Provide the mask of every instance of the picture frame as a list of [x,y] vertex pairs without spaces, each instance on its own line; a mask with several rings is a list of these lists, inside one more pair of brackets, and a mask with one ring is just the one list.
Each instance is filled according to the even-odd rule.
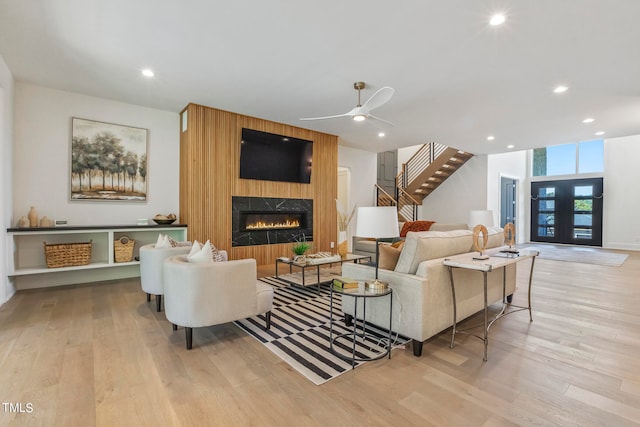
[[70,173],[70,201],[111,201],[146,202],[148,193],[147,168],[148,129],[72,117]]

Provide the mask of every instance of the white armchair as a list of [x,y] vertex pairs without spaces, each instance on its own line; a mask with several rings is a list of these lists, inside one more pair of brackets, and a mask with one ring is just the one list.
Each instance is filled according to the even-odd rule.
[[[154,244],[148,244],[141,247],[139,251],[140,263],[140,273],[142,290],[147,294],[147,302],[150,302],[150,295],[155,295],[156,305],[156,310],[160,313],[162,304],[161,300],[164,293],[163,278],[163,262],[166,258],[177,255],[188,254],[191,248],[191,244],[185,244],[182,246],[167,248],[156,248]],[[222,251],[226,260],[226,252]]]
[[266,328],[270,329],[270,318],[273,301],[273,288],[257,279],[257,267],[255,259],[246,259],[223,262],[199,263],[189,263],[185,254],[168,258],[164,262],[165,315],[176,331],[177,325],[185,327],[187,349],[192,349],[192,328],[217,325],[265,313]]

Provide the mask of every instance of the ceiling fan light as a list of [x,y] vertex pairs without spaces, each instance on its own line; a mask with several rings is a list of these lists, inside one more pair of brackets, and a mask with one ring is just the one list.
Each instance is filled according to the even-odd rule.
[[366,116],[361,114],[357,114],[352,117],[353,120],[357,122],[361,122],[365,120],[366,118]]

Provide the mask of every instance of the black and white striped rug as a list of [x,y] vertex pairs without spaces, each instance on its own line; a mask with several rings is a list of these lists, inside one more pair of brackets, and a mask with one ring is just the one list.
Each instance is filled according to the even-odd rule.
[[[327,285],[321,286],[320,290],[315,286],[305,288],[289,285],[278,279],[269,277],[260,279],[274,288],[274,301],[271,318],[271,329],[266,331],[264,314],[234,322],[240,327],[262,343],[270,350],[315,384],[319,385],[353,369],[351,362],[342,359],[331,352],[329,344],[330,326],[330,292]],[[352,328],[345,328],[341,307],[341,295],[333,294],[333,334],[348,333]],[[388,339],[388,331],[367,323],[367,333],[372,333],[372,337],[368,341],[378,341],[384,344]],[[373,355],[369,347],[372,343],[357,341],[356,353],[360,358]],[[352,350],[351,346],[341,340],[333,348],[345,355],[350,355]],[[394,347],[405,344],[409,339],[394,333],[392,337]],[[364,362],[356,362],[356,367]]]

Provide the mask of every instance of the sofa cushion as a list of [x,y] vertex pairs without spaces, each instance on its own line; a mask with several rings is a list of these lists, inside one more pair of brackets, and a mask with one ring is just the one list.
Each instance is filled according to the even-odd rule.
[[454,230],[443,232],[432,231],[418,232],[409,232],[406,237],[404,246],[395,269],[395,271],[403,273],[415,274],[420,263],[427,260],[468,252],[471,250],[472,242],[472,232],[469,230]]
[[388,270],[394,270],[397,264],[399,257],[401,253],[404,242],[402,240],[399,245],[393,244],[381,244],[379,248],[378,268]]
[[406,237],[406,234],[411,231],[415,232],[424,231],[428,231],[434,222],[435,221],[425,221],[422,220],[418,221],[410,221],[404,223],[400,232],[400,237]]
[[468,225],[464,223],[442,223],[436,222],[430,227],[429,231],[445,231],[460,230],[464,230],[468,229]]
[[498,247],[504,245],[504,230],[499,227],[487,227],[488,234],[489,236],[487,245],[486,249]]

